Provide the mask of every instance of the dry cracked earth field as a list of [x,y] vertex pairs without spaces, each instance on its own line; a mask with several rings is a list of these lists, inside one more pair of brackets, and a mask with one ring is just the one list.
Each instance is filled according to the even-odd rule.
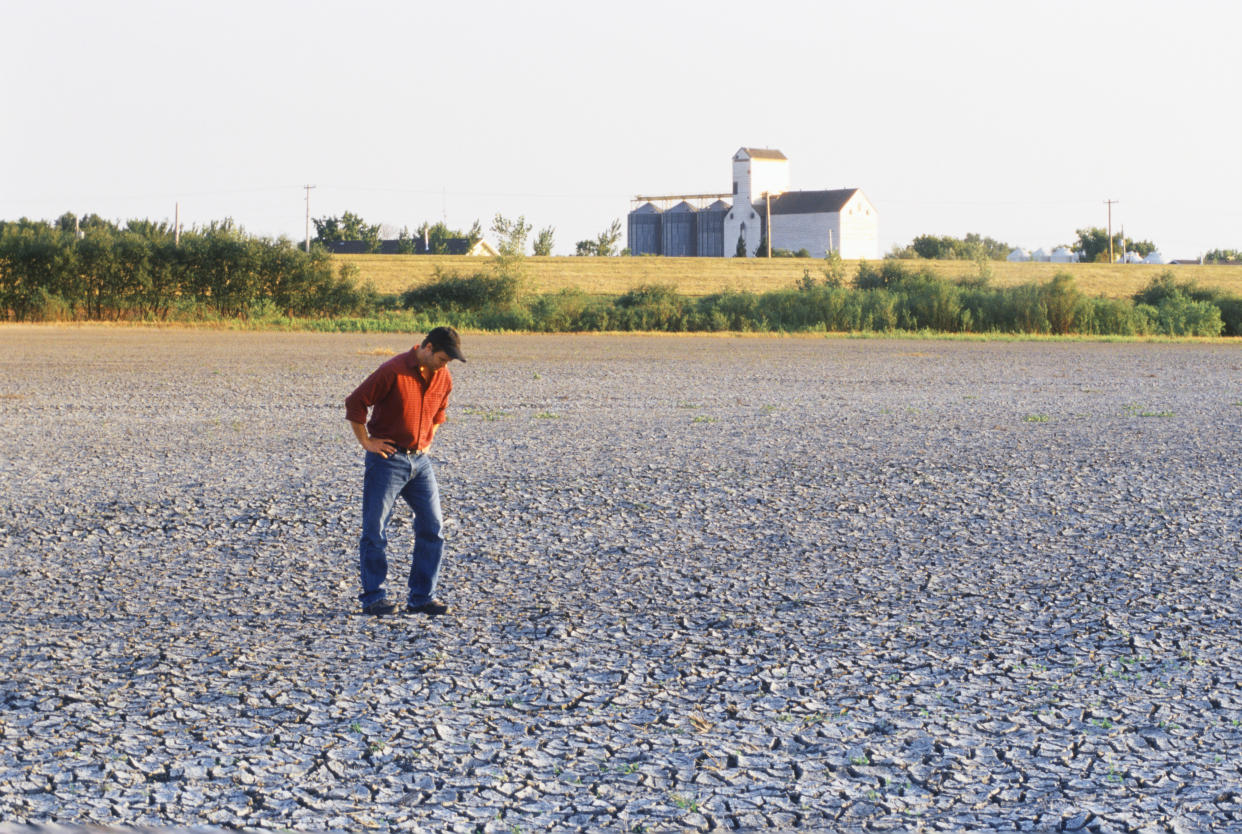
[[[448,525],[441,593],[455,608],[442,619],[361,617],[355,600],[361,454],[344,421],[342,398],[407,337],[1,326],[0,344],[0,818],[33,832],[54,824],[316,830],[486,831],[987,830],[1162,832],[1242,830],[1242,583],[1238,563],[1242,347],[1224,344],[994,343],[804,338],[466,336],[450,416],[434,447]],[[392,592],[399,595],[412,536],[408,511],[394,519]]]

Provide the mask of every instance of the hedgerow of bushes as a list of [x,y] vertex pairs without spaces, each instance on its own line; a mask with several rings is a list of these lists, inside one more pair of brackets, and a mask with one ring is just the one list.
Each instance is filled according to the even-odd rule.
[[0,321],[114,320],[241,321],[247,325],[337,330],[423,330],[439,322],[470,329],[553,332],[604,331],[956,332],[961,333],[1211,336],[1242,336],[1242,298],[1177,281],[1166,271],[1130,300],[1084,296],[1067,273],[1047,283],[1000,288],[983,278],[947,280],[896,260],[860,265],[848,284],[841,262],[828,261],[817,278],[808,267],[796,288],[760,293],[726,291],[698,298],[685,297],[668,285],[644,285],[614,297],[593,296],[575,288],[544,294],[524,293],[520,259],[504,258],[472,276],[437,273],[435,281],[386,297],[359,283],[351,266],[335,272],[324,250],[303,251],[284,239],[250,237],[227,222],[175,235],[167,225],[136,220],[123,227],[90,216],[83,223],[68,215],[55,222],[0,222]]
[[515,280],[481,273],[470,277],[448,276],[405,293],[402,305],[463,328],[555,332],[612,331],[694,331],[869,332],[919,331],[968,333],[1207,336],[1242,335],[1242,299],[1189,284],[1176,284],[1170,272],[1160,276],[1132,300],[1083,296],[1069,274],[1059,274],[1049,283],[1000,288],[979,279],[947,281],[928,271],[913,270],[896,261],[887,261],[878,266],[861,265],[851,287],[831,278],[813,279],[808,273],[796,288],[762,293],[728,291],[691,299],[664,285],[643,285],[614,298],[590,296],[577,288],[523,298]]

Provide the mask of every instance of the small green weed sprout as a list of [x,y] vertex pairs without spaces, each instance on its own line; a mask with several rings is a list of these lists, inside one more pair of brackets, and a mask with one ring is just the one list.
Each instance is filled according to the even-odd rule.
[[1174,416],[1174,412],[1169,410],[1157,411],[1150,410],[1143,406],[1135,404],[1127,404],[1122,408],[1126,416],[1146,418],[1154,417],[1159,418],[1168,418]]
[[693,813],[698,811],[698,803],[693,799],[674,793],[669,796],[674,805],[683,810]]

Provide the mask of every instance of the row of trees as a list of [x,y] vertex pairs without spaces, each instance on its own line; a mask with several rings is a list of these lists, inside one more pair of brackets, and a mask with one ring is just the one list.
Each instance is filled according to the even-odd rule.
[[1141,256],[1145,257],[1159,248],[1150,241],[1143,241],[1126,238],[1119,232],[1110,237],[1105,229],[1098,227],[1088,227],[1077,231],[1078,240],[1071,248],[1083,262],[1108,263],[1110,256],[1120,258],[1127,252],[1134,252]]
[[[397,236],[397,252],[403,254],[449,254],[451,241],[467,241],[467,250],[484,238],[481,225],[477,219],[468,231],[452,229],[442,222],[424,223],[411,233],[407,226]],[[368,223],[358,215],[346,211],[342,215],[312,219],[317,233],[312,242],[326,245],[343,242],[362,242],[368,252],[380,251],[382,225]],[[497,213],[490,230],[499,236],[501,247],[509,241],[509,255],[525,255],[526,242],[533,228],[522,216],[513,221]],[[620,254],[621,222],[617,219],[595,238],[577,242],[575,254],[581,256],[612,256]],[[555,227],[549,226],[539,230],[530,244],[534,256],[551,256],[555,245]],[[520,231],[520,245],[513,247],[511,236]]]
[[[970,233],[963,238],[948,236],[921,235],[904,247],[894,247],[889,254],[890,258],[907,259],[917,258],[949,260],[1004,260],[1015,247],[992,238]],[[1104,228],[1087,227],[1076,230],[1076,241],[1067,245],[1084,262],[1108,262],[1110,251],[1110,235]],[[1124,237],[1120,232],[1111,235],[1113,255],[1118,256],[1128,251],[1144,256],[1158,250],[1152,242]]]
[[[369,285],[358,285],[356,267],[344,265],[334,272],[330,256],[323,246],[314,245],[309,253],[287,240],[250,236],[227,220],[178,233],[168,224],[136,219],[122,225],[91,215],[81,218],[69,213],[52,222],[24,219],[0,223],[0,320],[158,320],[212,317],[233,318],[279,314],[291,317],[325,317],[373,314],[385,305]],[[497,213],[490,230],[498,240],[497,274],[520,279],[531,226],[523,216],[512,220]],[[380,226],[367,224],[360,216],[347,212],[343,216],[316,219],[317,243],[339,240],[364,240],[378,246]],[[433,253],[446,251],[446,241],[463,236],[440,223],[419,227],[419,239]],[[534,244],[535,254],[551,254],[554,229],[540,230]],[[478,222],[466,235],[472,242],[483,238]],[[602,234],[598,249],[613,254]],[[616,239],[619,223],[608,232]]]
[[1001,260],[1005,259],[1013,247],[1005,243],[969,232],[964,238],[956,238],[948,236],[922,235],[917,237],[906,247],[896,247],[889,256],[904,259],[916,258],[950,260],[978,260],[982,258]]
[[132,221],[122,226],[91,215],[81,219],[67,213],[54,222],[23,220],[0,223],[0,319],[90,319],[95,320],[191,318],[209,315],[232,319],[278,311],[289,316],[347,316],[373,309],[376,299],[374,291],[358,285],[355,271],[348,265],[335,272],[329,256],[319,247],[307,253],[288,240],[249,236],[227,220],[178,233],[166,223]]

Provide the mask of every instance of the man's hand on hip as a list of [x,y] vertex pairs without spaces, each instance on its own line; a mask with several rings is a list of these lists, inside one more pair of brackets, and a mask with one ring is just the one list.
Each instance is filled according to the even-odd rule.
[[392,441],[386,439],[369,437],[361,443],[366,450],[380,455],[385,458],[389,457],[394,453],[396,446]]
[[393,454],[396,448],[396,444],[386,439],[369,436],[364,424],[350,421],[350,425],[356,438],[365,450],[378,454],[385,458]]

